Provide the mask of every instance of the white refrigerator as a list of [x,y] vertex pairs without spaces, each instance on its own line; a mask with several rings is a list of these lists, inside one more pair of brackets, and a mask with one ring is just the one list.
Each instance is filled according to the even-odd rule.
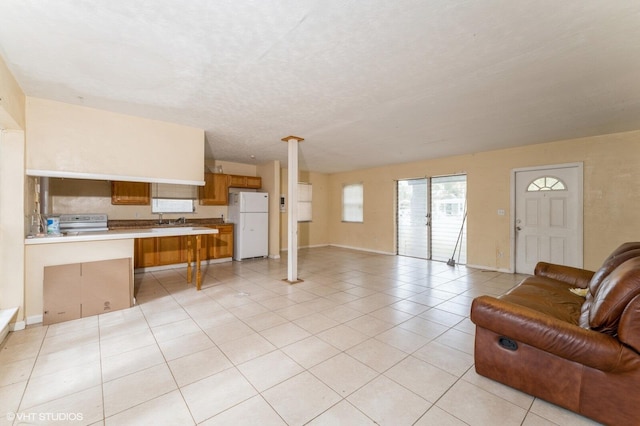
[[228,213],[229,220],[234,224],[234,251],[233,260],[239,260],[258,257],[266,257],[268,253],[268,193],[256,192],[235,192],[230,194]]

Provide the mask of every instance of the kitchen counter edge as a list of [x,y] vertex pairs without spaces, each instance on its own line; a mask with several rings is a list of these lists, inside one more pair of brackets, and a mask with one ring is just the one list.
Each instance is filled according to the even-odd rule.
[[174,236],[182,236],[212,234],[216,234],[219,232],[217,229],[201,226],[195,227],[173,227],[124,229],[79,233],[70,233],[66,235],[62,235],[37,237],[29,237],[25,238],[25,245],[58,243],[111,240],[125,239],[148,238]]

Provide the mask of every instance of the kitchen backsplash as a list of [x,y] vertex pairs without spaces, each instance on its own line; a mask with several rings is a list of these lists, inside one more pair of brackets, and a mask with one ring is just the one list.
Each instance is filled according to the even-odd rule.
[[[109,220],[158,219],[158,214],[151,213],[151,205],[111,205],[111,185],[109,181],[93,180],[50,178],[50,202],[51,214],[107,213]],[[227,206],[201,206],[196,202],[196,212],[188,214],[183,213],[177,214],[163,214],[163,218],[169,220],[184,216],[189,219],[206,218],[216,218],[227,217]]]

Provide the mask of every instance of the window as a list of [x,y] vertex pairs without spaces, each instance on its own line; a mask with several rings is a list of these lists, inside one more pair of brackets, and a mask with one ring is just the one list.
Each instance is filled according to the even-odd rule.
[[548,191],[559,191],[566,190],[566,185],[562,181],[557,178],[550,176],[544,176],[536,179],[530,183],[527,189],[527,192]]
[[342,220],[345,222],[363,222],[363,186],[362,182],[357,184],[348,184],[343,186],[343,203]]
[[298,222],[308,222],[312,221],[312,184],[308,183],[298,183]]
[[165,184],[158,183],[152,185],[152,213],[192,213],[195,211],[196,187],[189,185]]

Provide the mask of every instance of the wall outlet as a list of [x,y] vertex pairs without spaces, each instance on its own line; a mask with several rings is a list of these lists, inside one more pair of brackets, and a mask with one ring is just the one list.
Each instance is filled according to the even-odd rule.
[[498,215],[501,216],[505,216],[505,210],[503,209],[498,209],[497,212]]

